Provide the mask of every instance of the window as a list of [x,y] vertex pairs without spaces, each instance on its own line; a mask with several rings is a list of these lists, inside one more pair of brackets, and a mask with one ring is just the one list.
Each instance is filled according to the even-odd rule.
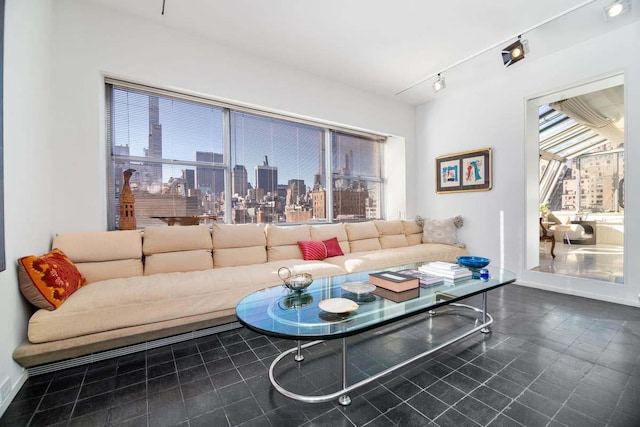
[[110,122],[109,165],[110,184],[108,189],[110,230],[118,227],[120,219],[119,200],[124,181],[124,171],[133,170],[130,180],[130,187],[135,198],[135,219],[138,227],[160,222],[153,216],[188,216],[206,214],[223,214],[225,164],[222,133],[223,125],[223,112],[220,108],[152,94],[115,86],[111,86],[107,96]]
[[381,192],[382,188],[381,165],[381,143],[355,136],[332,132],[332,176],[333,212],[334,218],[341,220],[356,219],[372,219],[381,217]]
[[219,222],[240,223],[285,223],[326,222],[335,220],[358,220],[380,218],[382,209],[382,137],[343,130],[331,129],[321,124],[248,109],[206,99],[109,80],[106,86],[107,113],[108,185],[108,229],[121,229],[121,218],[129,215],[128,205],[123,202],[121,214],[120,200],[126,173],[130,172],[129,187],[134,198],[135,223],[138,228],[162,222],[156,217],[179,216],[216,215]]
[[324,155],[324,129],[292,122],[240,112],[231,112],[231,160],[233,165],[232,174],[232,222],[237,223],[257,222],[285,222],[294,223],[327,220],[323,202],[321,210],[319,203],[314,209],[313,194],[322,190],[324,183],[325,160]]

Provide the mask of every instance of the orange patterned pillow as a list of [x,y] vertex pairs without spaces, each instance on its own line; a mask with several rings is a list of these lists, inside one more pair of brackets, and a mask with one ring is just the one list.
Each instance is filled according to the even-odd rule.
[[86,283],[86,279],[66,255],[60,250],[54,248],[51,252],[41,257],[33,256],[26,256],[18,260],[19,286],[22,293],[31,303],[40,308],[51,310],[55,310],[74,292]]

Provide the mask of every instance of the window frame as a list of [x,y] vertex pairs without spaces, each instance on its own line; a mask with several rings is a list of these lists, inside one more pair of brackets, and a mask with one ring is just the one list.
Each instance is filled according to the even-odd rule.
[[[225,200],[231,200],[231,173],[233,168],[231,164],[231,112],[241,112],[319,128],[324,130],[325,160],[326,177],[323,185],[326,191],[326,202],[327,220],[313,223],[330,223],[335,221],[333,213],[333,185],[335,177],[332,161],[332,139],[336,133],[364,139],[376,143],[384,144],[390,135],[372,132],[296,115],[276,112],[190,93],[175,91],[109,77],[105,77],[105,126],[107,169],[106,181],[107,187],[107,223],[109,231],[117,229],[114,205],[117,201],[109,196],[117,194],[111,189],[115,186],[114,165],[115,160],[193,166],[205,166],[209,168],[223,169],[225,178],[224,191]],[[113,92],[114,88],[136,91],[154,96],[192,102],[222,109],[223,117],[222,130],[223,152],[223,163],[215,163],[167,159],[151,159],[146,157],[117,155],[113,153]],[[353,176],[349,178],[379,184],[379,204],[378,208],[379,218],[384,218],[384,178],[383,174],[384,146],[380,145],[378,157],[380,176]],[[224,203],[224,223],[232,223],[232,203]],[[281,225],[293,225],[294,223],[277,223]],[[363,221],[374,219],[365,217]]]

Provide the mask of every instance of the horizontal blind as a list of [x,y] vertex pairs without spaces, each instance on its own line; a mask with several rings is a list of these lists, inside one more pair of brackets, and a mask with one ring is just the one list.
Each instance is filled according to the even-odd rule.
[[217,215],[225,187],[225,170],[228,159],[224,158],[223,122],[224,110],[214,106],[119,86],[107,85],[108,155],[109,162],[107,195],[109,199],[109,228],[120,228],[120,196],[123,189],[125,171],[133,170],[129,185],[135,197],[135,215],[137,228],[162,223],[156,216],[188,216],[208,214]]
[[227,101],[217,99],[200,95],[183,93],[175,91],[148,86],[141,84],[106,77],[105,82],[112,85],[147,92],[151,92],[163,96],[192,101],[206,104],[222,108],[264,116],[298,123],[313,126],[320,127],[348,134],[355,135],[369,140],[382,141],[387,139],[389,135],[341,125],[316,119],[311,119],[291,114],[280,113]]

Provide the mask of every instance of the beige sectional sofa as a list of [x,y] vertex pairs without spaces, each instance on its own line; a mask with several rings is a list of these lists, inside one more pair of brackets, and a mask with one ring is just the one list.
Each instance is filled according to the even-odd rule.
[[[60,234],[55,237],[52,246],[63,251],[86,277],[88,284],[77,290],[57,310],[38,309],[29,320],[28,340],[15,350],[14,357],[22,366],[30,367],[228,323],[235,321],[235,306],[242,297],[254,291],[282,283],[277,274],[278,268],[286,266],[294,273],[307,272],[318,278],[376,269],[417,262],[438,260],[455,261],[457,256],[467,254],[466,250],[454,245],[423,242],[423,228],[414,221],[378,221],[356,223],[281,226],[214,224],[211,230],[209,226],[149,226],[143,231],[124,231]],[[324,240],[337,237],[344,255],[317,261],[304,261],[297,241]]]

